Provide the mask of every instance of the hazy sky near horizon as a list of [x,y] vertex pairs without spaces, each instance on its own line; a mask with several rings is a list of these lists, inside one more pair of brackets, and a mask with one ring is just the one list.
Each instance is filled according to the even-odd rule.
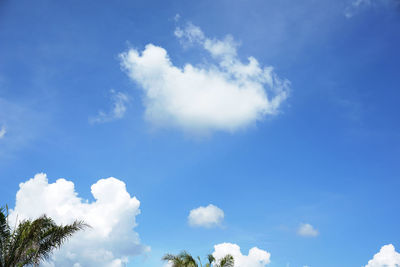
[[176,253],[185,249],[196,255],[232,253],[240,267],[321,266],[325,267],[382,266],[382,254],[400,266],[399,242],[400,134],[399,116],[400,80],[400,6],[396,0],[310,0],[300,1],[278,0],[162,1],[158,0],[138,1],[131,0],[99,1],[0,0],[0,206],[7,204],[12,210],[12,216],[34,217],[46,212],[62,224],[74,217],[84,219],[94,226],[91,231],[83,233],[52,258],[48,266],[103,266],[132,266],[151,267],[164,266],[160,259],[165,252]]

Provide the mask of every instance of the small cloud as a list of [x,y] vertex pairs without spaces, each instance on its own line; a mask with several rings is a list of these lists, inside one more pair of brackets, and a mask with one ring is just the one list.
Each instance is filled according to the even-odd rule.
[[319,235],[318,229],[317,231],[311,224],[303,223],[301,223],[297,231],[297,234],[304,237],[315,237]]
[[7,133],[6,128],[4,125],[0,128],[0,139],[4,138],[5,134]]
[[174,17],[174,21],[177,22],[179,21],[181,16],[179,16],[181,15],[177,13]]
[[234,267],[264,267],[270,263],[270,259],[271,255],[270,253],[264,250],[254,247],[250,249],[248,255],[243,255],[240,248],[237,244],[227,243],[221,243],[223,244],[218,244],[214,246],[214,251],[212,254],[218,262],[221,259],[228,254],[232,255],[234,259]]
[[127,108],[126,105],[129,101],[129,97],[125,94],[121,92],[116,92],[115,90],[111,90],[110,92],[111,94],[112,106],[111,110],[107,113],[100,111],[99,112],[97,116],[89,119],[90,123],[104,123],[123,118],[125,114]]
[[191,210],[189,215],[188,217],[189,225],[195,227],[204,227],[209,228],[217,226],[221,224],[224,218],[224,214],[223,210],[211,204],[206,207],[201,207]]
[[378,253],[374,255],[373,259],[371,259],[365,267],[381,267],[385,266],[390,267],[396,267],[400,266],[400,253],[396,252],[395,248],[392,244],[388,244],[383,246]]

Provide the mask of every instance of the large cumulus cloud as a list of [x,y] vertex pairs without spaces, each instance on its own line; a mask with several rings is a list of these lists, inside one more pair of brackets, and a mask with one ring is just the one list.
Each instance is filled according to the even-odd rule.
[[227,131],[231,132],[251,125],[267,116],[276,114],[283,101],[289,96],[289,82],[278,77],[270,66],[264,67],[253,57],[249,57],[245,63],[240,60],[237,53],[237,46],[232,37],[228,36],[222,40],[207,38],[199,27],[189,24],[184,29],[176,28],[175,35],[184,43],[198,45],[208,52],[215,63],[206,63],[196,66],[188,63],[182,68],[174,65],[171,61],[166,49],[149,43],[142,52],[132,48],[121,55],[121,64],[131,79],[137,83],[144,93],[145,114],[147,119],[156,126],[174,126],[190,132],[200,133],[215,131]]
[[400,265],[400,253],[396,252],[395,248],[392,244],[388,244],[383,246],[378,253],[374,255],[373,259],[371,259],[365,267],[399,267]]
[[31,218],[35,218],[43,214],[50,216],[59,224],[67,224],[76,219],[84,221],[92,227],[73,236],[60,250],[56,251],[46,266],[94,266],[98,267],[107,266],[123,266],[128,261],[128,257],[142,253],[150,248],[141,245],[138,234],[133,229],[136,225],[136,217],[140,212],[140,201],[129,194],[124,183],[116,178],[101,179],[91,186],[91,192],[95,200],[90,201],[80,198],[75,190],[74,183],[61,178],[53,183],[49,183],[46,174],[41,173],[36,175],[31,179],[21,184],[16,197],[16,207],[10,211],[10,222]]

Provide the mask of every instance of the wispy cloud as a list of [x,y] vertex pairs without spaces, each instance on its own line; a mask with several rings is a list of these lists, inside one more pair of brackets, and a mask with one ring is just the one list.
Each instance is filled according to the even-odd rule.
[[109,112],[99,111],[97,116],[95,117],[89,118],[89,122],[92,123],[104,123],[123,118],[127,109],[127,106],[126,106],[129,101],[129,97],[125,94],[121,92],[117,92],[114,90],[110,90],[111,94],[112,106],[110,111]]
[[229,35],[222,40],[208,38],[199,27],[189,23],[182,29],[178,27],[175,31],[175,35],[184,46],[197,45],[209,53],[216,64],[206,63],[198,66],[188,63],[182,68],[173,65],[165,49],[149,43],[143,51],[131,49],[121,55],[122,66],[133,81],[137,82],[144,93],[145,116],[154,126],[176,127],[192,133],[199,134],[208,133],[214,131],[225,131],[232,132],[246,127],[269,116],[276,115],[281,105],[289,95],[289,81],[278,77],[271,66],[264,67],[253,57],[249,57],[247,62],[242,62],[239,58],[237,50],[239,44]]
[[396,0],[351,0],[347,6],[344,11],[344,15],[348,18],[351,18],[364,9],[368,8],[381,6],[392,7],[398,7],[400,3],[400,1]]
[[2,139],[5,135],[7,133],[6,128],[4,125],[0,128],[0,139]]
[[0,141],[0,158],[4,157],[9,158],[15,156],[15,153],[21,149],[32,144],[34,140],[46,134],[44,130],[49,120],[49,115],[42,111],[36,111],[38,110],[29,106],[31,105],[24,103],[16,103],[0,97]]
[[174,21],[177,22],[179,21],[181,16],[179,16],[181,15],[177,13],[174,17]]
[[369,6],[372,4],[372,0],[353,0],[346,8],[344,14],[347,18],[350,18],[354,16],[359,10],[359,9],[364,7]]

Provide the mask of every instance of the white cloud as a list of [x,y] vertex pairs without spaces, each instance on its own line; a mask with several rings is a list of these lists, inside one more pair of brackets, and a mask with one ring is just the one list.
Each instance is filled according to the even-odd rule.
[[302,225],[301,223],[297,231],[297,234],[301,236],[308,237],[315,237],[319,235],[318,229],[317,231],[311,224],[303,223]]
[[200,227],[204,227],[208,228],[220,225],[222,222],[224,218],[224,214],[223,210],[211,204],[205,207],[201,207],[191,210],[189,215],[188,218],[189,223],[191,226]]
[[347,6],[344,11],[344,15],[348,18],[351,18],[361,11],[372,7],[381,7],[394,8],[398,8],[399,2],[398,0],[352,0]]
[[370,5],[372,3],[371,0],[356,0],[352,2],[352,5],[356,7],[358,7],[362,5]]
[[400,253],[396,252],[394,247],[392,244],[388,244],[383,246],[378,253],[374,255],[373,259],[371,259],[365,267],[400,267]]
[[145,116],[153,125],[168,127],[174,126],[196,134],[208,133],[214,131],[227,131],[232,132],[249,126],[269,115],[277,114],[280,106],[289,94],[289,81],[281,79],[275,74],[272,67],[262,67],[254,57],[249,57],[244,64],[237,55],[237,44],[230,35],[221,40],[207,38],[199,27],[189,24],[184,29],[176,28],[175,34],[183,44],[190,45],[198,44],[209,53],[216,64],[207,63],[197,66],[188,63],[183,67],[175,66],[171,61],[166,50],[159,46],[148,44],[142,52],[133,49],[121,54],[121,65],[131,79],[137,83],[144,93]]
[[140,212],[140,202],[129,194],[124,183],[116,178],[101,179],[91,186],[91,191],[95,200],[90,202],[80,198],[75,190],[73,182],[63,179],[59,179],[53,183],[48,183],[47,175],[42,173],[21,184],[16,196],[16,205],[10,214],[10,222],[30,218],[35,218],[43,214],[50,216],[59,224],[71,223],[74,219],[83,220],[92,227],[79,232],[70,239],[60,250],[56,251],[49,261],[45,266],[94,266],[98,267],[123,266],[128,261],[128,257],[143,253],[148,248],[140,244],[139,236],[133,229],[136,225],[136,217]]
[[200,28],[190,23],[189,23],[185,29],[180,29],[182,28],[177,27],[174,32],[175,36],[179,38],[184,45],[189,44],[193,44],[201,42],[206,38],[204,34]]
[[102,123],[112,121],[117,119],[121,119],[124,115],[127,109],[126,105],[129,101],[129,97],[125,94],[121,92],[117,92],[114,90],[110,90],[111,94],[112,106],[111,110],[107,113],[100,111],[96,117],[88,119],[92,123]]
[[263,267],[270,263],[270,253],[267,252],[256,247],[250,248],[248,255],[244,255],[242,254],[238,245],[230,243],[223,243],[214,246],[214,251],[212,254],[216,259],[217,261],[222,258],[226,255],[229,254],[233,256],[235,261],[235,267]]
[[181,15],[177,13],[174,17],[174,21],[177,22],[179,21],[181,16],[179,16]]
[[369,6],[373,3],[372,2],[371,0],[354,0],[346,7],[344,15],[348,18],[350,18],[354,16],[360,8],[367,6]]
[[7,131],[6,132],[6,127],[3,125],[0,129],[0,139],[2,139],[5,135]]

